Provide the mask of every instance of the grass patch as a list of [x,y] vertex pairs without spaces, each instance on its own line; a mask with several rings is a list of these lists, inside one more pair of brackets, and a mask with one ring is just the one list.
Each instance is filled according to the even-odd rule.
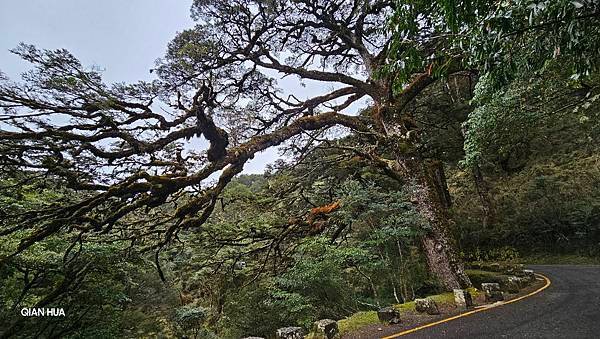
[[339,320],[338,323],[338,327],[341,335],[342,334],[354,331],[366,326],[379,323],[378,317],[376,311],[364,311],[362,312],[358,312],[345,319]]
[[415,311],[415,303],[414,301],[411,301],[409,302],[404,303],[400,304],[396,304],[392,306],[401,313],[403,312],[414,311]]
[[430,296],[429,298],[433,299],[437,304],[453,304],[454,302],[454,295],[452,292],[448,292],[446,293]]

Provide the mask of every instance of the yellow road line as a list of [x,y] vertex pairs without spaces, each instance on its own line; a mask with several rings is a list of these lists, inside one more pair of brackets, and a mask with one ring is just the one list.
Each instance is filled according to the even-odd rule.
[[388,336],[381,338],[382,339],[391,339],[395,338],[418,331],[423,329],[441,324],[447,322],[474,314],[480,312],[492,309],[497,307],[516,302],[534,295],[546,289],[551,285],[551,281],[545,276],[541,274],[536,273],[535,275],[541,277],[545,282],[544,286],[532,292],[517,298],[509,300],[505,302],[495,304],[482,308],[477,309],[454,316],[430,323],[407,330]]

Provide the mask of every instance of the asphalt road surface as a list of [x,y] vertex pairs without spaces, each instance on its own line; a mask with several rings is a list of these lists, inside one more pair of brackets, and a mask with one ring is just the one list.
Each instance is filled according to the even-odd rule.
[[520,301],[461,318],[406,335],[399,338],[552,338],[600,338],[600,266],[579,266],[557,265],[547,266],[531,266],[536,272],[544,274],[551,280],[551,285],[542,292]]

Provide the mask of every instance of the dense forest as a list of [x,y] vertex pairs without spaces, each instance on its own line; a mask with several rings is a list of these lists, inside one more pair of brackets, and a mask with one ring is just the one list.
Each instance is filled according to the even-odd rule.
[[[24,43],[11,50],[32,65],[19,82],[0,74],[0,333],[2,337],[94,338],[133,337],[239,338],[252,335],[271,337],[277,328],[296,325],[309,330],[315,319],[336,319],[445,291],[473,286],[465,271],[473,262],[596,263],[600,261],[600,7],[594,0],[500,1],[454,0],[421,1],[353,0],[241,0],[225,1],[195,0],[190,11],[197,25],[176,35],[154,68],[155,82],[105,84],[98,66],[86,66],[66,50],[44,50]],[[266,167],[264,174],[244,174],[244,165],[258,153],[276,146],[282,158]],[[322,92],[309,98],[279,86],[277,81],[288,76],[301,83],[318,83]],[[18,311],[25,307],[62,307],[67,315],[61,318],[27,318]]]

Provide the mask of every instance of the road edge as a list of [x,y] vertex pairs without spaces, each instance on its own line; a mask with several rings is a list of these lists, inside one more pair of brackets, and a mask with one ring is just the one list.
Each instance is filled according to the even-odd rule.
[[547,288],[551,285],[551,280],[543,274],[535,273],[535,275],[542,278],[545,282],[544,286],[543,286],[538,289],[520,297],[503,302],[495,303],[485,307],[476,309],[434,322],[433,322],[400,332],[389,336],[381,337],[381,339],[391,339],[406,335],[423,329],[431,327],[448,322],[471,315],[477,313],[489,310],[519,301],[532,296],[539,293]]

